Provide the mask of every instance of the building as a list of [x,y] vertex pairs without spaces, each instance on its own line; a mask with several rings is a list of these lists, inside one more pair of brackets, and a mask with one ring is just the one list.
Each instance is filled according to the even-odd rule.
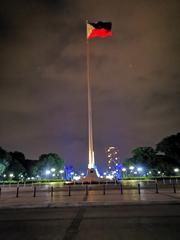
[[120,153],[118,148],[114,146],[108,146],[105,151],[106,151],[106,155],[107,163],[108,174],[112,174],[114,177],[119,179],[120,178],[122,165],[120,163]]
[[119,153],[119,149],[116,147],[112,146],[108,146],[106,149],[106,153],[107,163],[108,171],[113,171],[119,163],[120,161]]

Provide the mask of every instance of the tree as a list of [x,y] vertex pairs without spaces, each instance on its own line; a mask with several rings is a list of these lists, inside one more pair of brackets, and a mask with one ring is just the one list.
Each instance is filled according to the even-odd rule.
[[14,159],[15,159],[19,162],[25,167],[26,163],[25,155],[21,152],[17,151],[13,151],[15,152],[10,152],[10,154],[13,160]]
[[11,159],[11,157],[8,152],[7,152],[3,149],[0,147],[0,176],[2,176],[2,175],[6,170],[10,163]]
[[6,170],[6,174],[9,176],[12,173],[14,175],[14,179],[18,180],[23,177],[20,176],[24,176],[26,174],[26,170],[23,166],[18,160],[14,159],[13,158],[10,162],[10,163]]
[[34,177],[36,175],[45,176],[47,170],[48,171],[49,171],[53,169],[53,175],[54,173],[56,177],[57,175],[58,177],[59,171],[64,169],[64,162],[60,156],[58,154],[54,153],[50,153],[48,154],[43,154],[39,157],[39,161],[37,163],[33,168],[33,173]]
[[159,152],[164,153],[167,159],[169,158],[169,162],[170,160],[173,165],[180,165],[180,133],[175,134],[177,135],[172,135],[168,137],[165,138],[157,144],[156,148],[157,152]]
[[151,147],[139,147],[132,150],[132,156],[133,154],[132,158],[134,162],[134,164],[141,164],[147,167],[148,168],[152,168],[154,166],[156,158],[156,151]]

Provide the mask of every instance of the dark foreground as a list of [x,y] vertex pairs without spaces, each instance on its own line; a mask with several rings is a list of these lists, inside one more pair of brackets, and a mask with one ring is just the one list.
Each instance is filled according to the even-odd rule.
[[180,204],[164,204],[162,205],[150,205],[128,206],[108,206],[86,207],[49,208],[27,209],[0,209],[0,239],[5,240],[16,240],[26,239],[37,240],[41,239],[50,240],[60,240],[58,239],[67,240],[75,239],[82,240],[127,240],[156,240],[160,239],[167,240],[178,240],[180,235]]

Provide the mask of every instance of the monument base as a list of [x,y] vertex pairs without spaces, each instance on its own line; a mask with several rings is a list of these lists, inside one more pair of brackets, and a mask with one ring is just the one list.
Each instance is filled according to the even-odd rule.
[[98,183],[103,182],[103,179],[99,178],[97,175],[97,173],[95,169],[93,167],[92,169],[88,169],[87,171],[87,175],[83,178],[82,177],[79,181],[83,183]]

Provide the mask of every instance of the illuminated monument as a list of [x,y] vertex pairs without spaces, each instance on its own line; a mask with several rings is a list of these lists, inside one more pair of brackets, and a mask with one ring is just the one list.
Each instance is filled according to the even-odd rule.
[[88,150],[89,156],[88,160],[89,160],[88,164],[88,168],[86,177],[82,179],[81,180],[85,182],[95,182],[102,181],[102,179],[98,177],[98,173],[97,169],[95,165],[94,151],[93,138],[92,117],[92,107],[91,94],[90,75],[90,63],[89,44],[89,39],[96,37],[105,37],[110,36],[112,35],[111,28],[111,23],[109,22],[101,22],[91,23],[87,22],[87,32],[86,49],[87,53],[86,51],[87,60],[86,58],[87,68],[87,78],[88,98]]

